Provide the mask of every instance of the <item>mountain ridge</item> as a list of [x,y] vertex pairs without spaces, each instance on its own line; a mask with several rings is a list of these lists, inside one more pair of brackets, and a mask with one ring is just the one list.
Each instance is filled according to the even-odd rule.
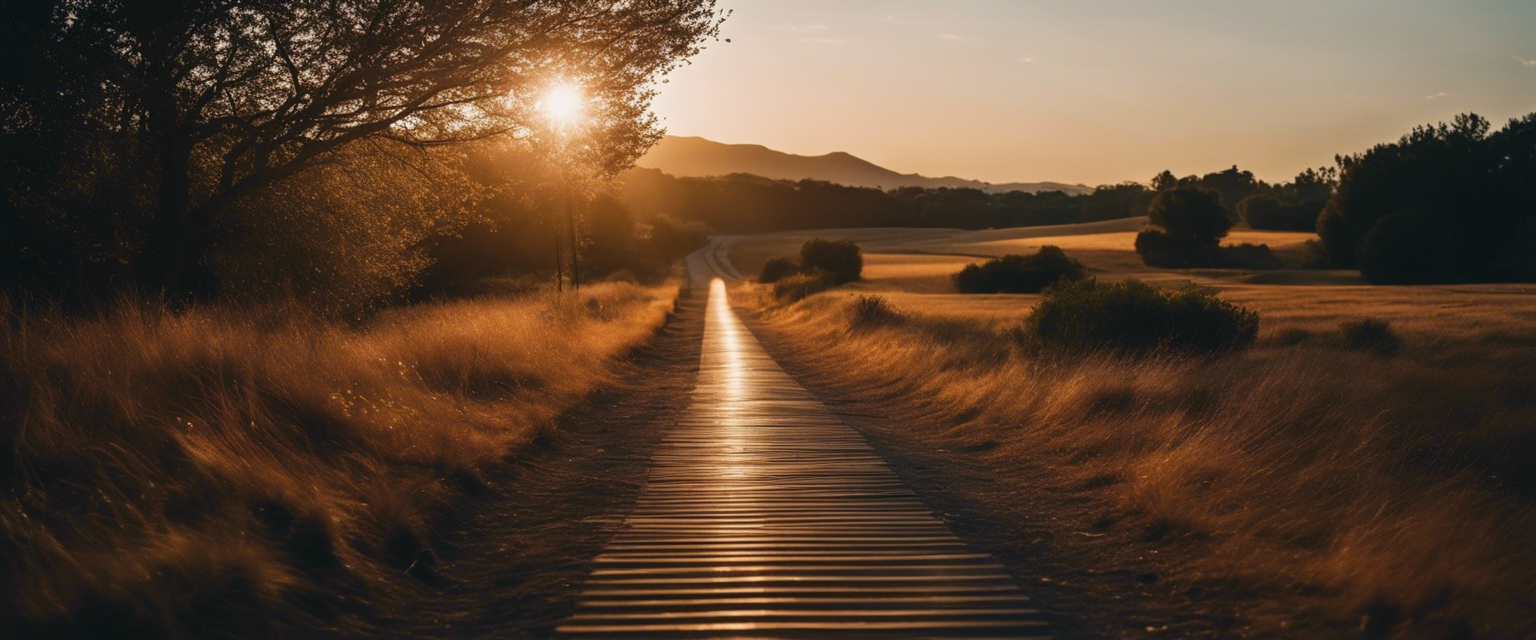
[[775,150],[760,144],[734,144],[722,143],[695,136],[669,136],[665,137],[636,162],[637,167],[656,169],[678,177],[703,177],[745,173],[778,180],[814,179],[852,186],[891,189],[911,186],[929,188],[972,188],[994,193],[1018,190],[1032,192],[1059,190],[1072,194],[1092,192],[1092,188],[1085,185],[1046,181],[1038,182],[1016,182],[997,184],[951,176],[937,177],[900,173],[842,151],[813,156],[794,154]]

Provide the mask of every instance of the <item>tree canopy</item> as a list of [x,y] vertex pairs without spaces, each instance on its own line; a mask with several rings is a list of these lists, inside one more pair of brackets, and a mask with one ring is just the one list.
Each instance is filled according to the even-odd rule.
[[1178,187],[1160,192],[1152,199],[1147,211],[1150,224],[1161,228],[1178,240],[1194,247],[1214,247],[1225,236],[1232,225],[1217,192],[1195,187]]
[[1324,247],[1337,265],[1358,267],[1371,282],[1396,283],[1536,280],[1536,186],[1536,113],[1512,120],[1502,130],[1492,131],[1489,121],[1474,114],[1462,114],[1449,123],[1419,127],[1395,142],[1378,145],[1362,153],[1339,157],[1339,184],[1316,225]]
[[[234,199],[336,159],[337,151],[359,140],[386,140],[419,149],[498,136],[537,136],[532,106],[540,89],[563,77],[581,82],[593,110],[591,142],[570,151],[607,176],[627,166],[660,135],[649,105],[658,78],[716,34],[720,19],[711,0],[440,0],[298,0],[271,2],[171,0],[55,0],[5,4],[3,16],[14,36],[0,93],[0,134],[12,174],[23,182],[56,183],[61,176],[128,166],[151,183],[123,187],[135,197],[117,204],[144,208],[124,218],[147,220],[148,236],[135,258],[156,257],[147,282],[172,289],[184,287],[212,231],[213,214]],[[8,193],[12,207],[27,207],[47,198],[47,186]],[[69,168],[93,160],[108,168]]]

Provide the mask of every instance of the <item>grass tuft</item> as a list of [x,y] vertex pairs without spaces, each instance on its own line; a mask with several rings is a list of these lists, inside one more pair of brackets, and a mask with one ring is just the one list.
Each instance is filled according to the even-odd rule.
[[810,296],[830,289],[837,284],[831,274],[825,271],[816,270],[809,273],[802,273],[782,278],[769,285],[769,289],[773,298],[782,303],[794,303]]
[[1391,328],[1388,322],[1371,319],[1360,319],[1362,320],[1347,321],[1340,326],[1345,348],[1367,351],[1385,358],[1395,356],[1401,349],[1401,340]]
[[859,295],[853,299],[849,305],[850,323],[853,328],[868,328],[898,324],[904,318],[884,297],[876,295]]

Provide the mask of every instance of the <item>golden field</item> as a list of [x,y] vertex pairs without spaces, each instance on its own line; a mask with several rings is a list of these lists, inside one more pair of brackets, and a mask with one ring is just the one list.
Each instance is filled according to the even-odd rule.
[[[1189,613],[1220,610],[1226,626],[1156,628],[1107,621],[1099,632],[1117,636],[1529,637],[1536,629],[1536,486],[1536,285],[1376,287],[1342,271],[1157,270],[1143,266],[1131,247],[1139,219],[1067,227],[976,231],[926,229],[830,230],[732,238],[725,244],[731,261],[749,275],[769,256],[792,253],[807,237],[852,238],[865,249],[865,280],[785,306],[744,290],[735,299],[761,315],[757,326],[774,352],[836,392],[888,407],[889,426],[874,423],[872,437],[920,454],[934,468],[963,470],[941,484],[996,519],[996,531],[1044,529],[1057,549],[1098,576],[1130,571],[1156,577],[1144,596]],[[1245,352],[1217,358],[1032,357],[1019,352],[1004,333],[1028,314],[1038,295],[957,295],[947,278],[977,257],[1031,252],[1044,243],[1060,246],[1101,279],[1136,277],[1161,286],[1200,285],[1261,314],[1259,341]],[[1402,351],[1393,358],[1346,348],[1340,324],[1359,319],[1386,320],[1402,340]],[[1292,267],[1302,264],[1310,234],[1234,231],[1228,241],[1266,243]],[[885,297],[898,314],[884,323],[856,322],[853,297]],[[1003,533],[1000,550],[1038,549]]]

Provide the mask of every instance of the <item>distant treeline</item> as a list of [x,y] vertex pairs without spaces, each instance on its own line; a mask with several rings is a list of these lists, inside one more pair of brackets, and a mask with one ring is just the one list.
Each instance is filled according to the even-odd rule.
[[664,217],[703,224],[716,231],[734,233],[839,227],[942,227],[970,229],[1080,223],[1144,215],[1156,191],[1179,186],[1192,186],[1215,191],[1232,220],[1259,228],[1311,230],[1334,185],[1336,173],[1332,168],[1306,170],[1289,183],[1269,184],[1234,166],[1228,170],[1179,178],[1166,170],[1153,178],[1150,186],[1132,182],[1101,186],[1086,195],[1070,195],[1060,191],[989,193],[977,189],[905,187],[887,191],[874,188],[846,186],[811,180],[773,180],[745,174],[703,178],[677,178],[653,169],[635,169],[624,174],[620,197],[642,220]]

